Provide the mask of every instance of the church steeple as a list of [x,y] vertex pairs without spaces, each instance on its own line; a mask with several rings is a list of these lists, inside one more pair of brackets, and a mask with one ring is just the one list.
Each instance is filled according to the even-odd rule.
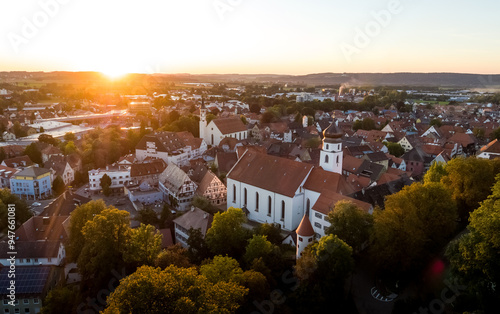
[[329,127],[326,128],[323,132],[323,141],[322,150],[320,154],[320,165],[324,170],[337,173],[342,174],[342,166],[343,158],[342,143],[341,138],[343,134],[336,124],[334,120]]
[[206,141],[205,137],[206,135],[207,119],[206,121],[207,110],[205,106],[204,97],[202,94],[202,100],[200,108],[200,119],[199,126],[200,138],[205,140]]

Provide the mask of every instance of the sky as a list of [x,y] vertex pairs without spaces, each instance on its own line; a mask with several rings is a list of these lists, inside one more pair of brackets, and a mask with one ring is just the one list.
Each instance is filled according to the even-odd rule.
[[0,71],[98,71],[111,75],[118,75],[129,72],[142,73],[183,73],[202,74],[215,73],[268,74],[303,74],[329,72],[444,72],[496,74],[500,73],[498,57],[500,50],[500,20],[497,15],[500,10],[500,0],[473,1],[459,0],[354,0],[350,1],[326,0],[130,0],[0,0]]

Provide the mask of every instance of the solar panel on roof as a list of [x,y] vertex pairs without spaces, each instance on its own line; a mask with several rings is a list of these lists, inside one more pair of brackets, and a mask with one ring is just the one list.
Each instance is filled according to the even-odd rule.
[[[34,267],[17,267],[15,275],[16,275],[15,282],[16,280],[16,294],[38,294],[42,293],[49,276],[51,270],[51,266],[36,266]],[[2,268],[0,271],[0,295],[4,295],[8,293],[7,289],[10,285],[10,278],[8,278],[8,268]]]

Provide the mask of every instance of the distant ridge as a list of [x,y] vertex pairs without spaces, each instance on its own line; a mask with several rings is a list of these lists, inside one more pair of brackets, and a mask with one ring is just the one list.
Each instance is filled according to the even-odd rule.
[[[402,72],[398,73],[320,73],[301,75],[259,74],[190,74],[186,73],[172,74],[131,74],[132,77],[142,78],[150,76],[167,81],[188,83],[205,82],[276,83],[292,83],[296,84],[333,86],[337,85],[358,86],[422,86],[431,87],[438,86],[442,87],[485,88],[500,87],[500,74],[491,74],[443,73],[421,73]],[[64,71],[46,72],[38,72],[15,71],[11,72],[0,72],[0,82],[4,79],[22,78],[29,75],[40,80],[53,80],[76,79],[90,80],[97,77],[102,78],[102,74],[98,72],[68,72]]]

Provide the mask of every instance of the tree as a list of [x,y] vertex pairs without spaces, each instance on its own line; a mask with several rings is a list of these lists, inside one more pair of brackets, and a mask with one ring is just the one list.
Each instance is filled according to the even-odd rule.
[[3,147],[0,147],[0,163],[3,162],[4,158],[5,160],[7,156]]
[[76,305],[78,301],[78,292],[74,291],[67,287],[62,287],[58,288],[51,289],[44,300],[43,305],[41,312],[43,314],[63,313],[68,312],[76,312]]
[[238,262],[233,258],[226,256],[215,256],[211,262],[205,264],[200,267],[200,274],[206,277],[210,282],[215,283],[220,281],[229,282],[239,282],[241,278],[240,277],[243,272]]
[[211,114],[213,113],[208,113],[206,117],[207,124],[208,124],[217,117],[215,116],[217,115]]
[[429,126],[433,126],[440,127],[442,126],[442,124],[441,120],[437,118],[434,118],[430,121]]
[[210,250],[200,229],[196,229],[190,228],[188,232],[189,237],[187,241],[188,249],[187,254],[192,263],[199,264],[204,260],[213,256],[210,251]]
[[485,129],[483,128],[474,128],[473,131],[474,136],[478,139],[481,140],[485,139]]
[[110,187],[112,183],[112,181],[110,177],[106,174],[104,174],[101,179],[100,182],[100,184],[102,188],[103,193],[105,196],[109,196],[111,194],[111,190]]
[[500,140],[500,128],[498,128],[494,130],[491,134],[491,136],[490,140],[492,140],[496,139]]
[[394,275],[403,274],[419,270],[436,253],[443,247],[455,230],[457,214],[456,206],[452,199],[449,190],[441,183],[430,182],[425,184],[417,183],[405,187],[399,192],[387,197],[384,211],[374,211],[374,226],[372,252],[382,270],[386,270]]
[[254,104],[250,104],[249,107],[250,112],[258,114],[260,114],[260,110],[261,108],[258,104],[252,103]]
[[65,190],[66,187],[64,182],[62,178],[58,175],[54,180],[52,184],[52,189],[55,195],[58,196],[62,194]]
[[148,207],[149,208],[145,208],[138,211],[138,215],[137,219],[143,224],[148,225],[155,225],[159,223],[158,215],[157,214],[153,209]]
[[77,261],[85,241],[82,231],[86,223],[91,220],[97,215],[101,213],[105,209],[114,207],[107,207],[104,201],[102,200],[94,200],[76,207],[74,211],[70,215],[69,236],[69,240],[67,250],[69,259],[74,262]]
[[168,228],[172,222],[173,216],[169,206],[167,203],[164,203],[160,217],[159,222],[160,228]]
[[112,269],[119,269],[123,264],[124,259],[123,254],[130,238],[129,213],[125,211],[114,208],[105,209],[91,220],[86,223],[82,230],[84,238],[84,243],[77,261],[77,265],[80,273],[84,281],[93,278],[94,285],[98,287],[102,283],[111,276]]
[[343,288],[343,282],[345,279],[354,268],[354,260],[352,257],[352,248],[347,244],[334,235],[328,235],[308,246],[304,251],[302,257],[298,258],[296,269],[296,275],[307,285],[319,285],[329,289],[339,289]]
[[73,141],[73,143],[76,139],[76,137],[74,133],[72,132],[66,132],[64,136],[64,139],[66,142]]
[[155,261],[155,266],[164,269],[171,265],[178,267],[187,268],[192,267],[188,257],[187,250],[178,243],[169,247],[165,250],[162,250],[158,255]]
[[65,155],[69,155],[76,152],[77,150],[77,148],[73,141],[70,141],[66,143],[63,150]]
[[357,131],[359,129],[365,130],[369,131],[370,130],[376,129],[375,123],[374,120],[373,120],[369,118],[364,118],[362,121],[360,120],[355,121],[354,125],[353,123],[353,130]]
[[328,220],[331,224],[326,231],[327,234],[332,234],[337,236],[349,245],[356,250],[360,250],[363,244],[369,240],[373,226],[373,216],[367,213],[350,201],[340,201],[335,204],[334,209],[328,213]]
[[8,211],[9,204],[13,204],[15,209],[15,223],[16,229],[22,225],[27,220],[33,216],[27,205],[25,201],[21,199],[16,195],[11,193],[10,189],[5,188],[0,190],[0,230],[4,230],[8,225]]
[[441,162],[434,162],[424,176],[424,181],[425,183],[432,182],[440,182],[443,176],[447,175],[446,166],[447,165]]
[[231,207],[225,212],[215,214],[211,227],[206,234],[206,241],[211,251],[214,255],[228,255],[234,257],[240,256],[245,246],[245,243],[250,233],[242,225],[246,220],[245,215],[241,209]]
[[495,181],[495,177],[500,171],[500,160],[490,160],[470,157],[468,158],[455,158],[448,162],[445,168],[446,174],[441,178],[441,182],[452,191],[453,198],[457,203],[459,211],[459,216],[463,221],[467,221],[469,212],[479,207],[479,203],[487,198]]
[[52,145],[56,147],[59,146],[60,142],[60,140],[56,139],[52,136],[47,134],[41,134],[40,136],[39,134],[38,141],[41,142],[46,143]]
[[391,154],[398,158],[404,154],[405,152],[404,148],[399,144],[397,143],[388,142],[384,142],[385,145],[388,149],[390,154]]
[[22,127],[19,122],[20,121],[15,121],[12,129],[14,134],[15,134],[16,138],[18,138],[27,136],[27,134],[25,130]]
[[24,151],[24,154],[28,156],[32,161],[40,165],[44,164],[43,163],[42,155],[36,144],[37,143],[32,143],[26,147]]
[[[451,271],[452,277],[459,282],[467,283],[468,290],[471,296],[478,296],[482,298],[482,302],[476,303],[491,306],[490,311],[494,308],[492,303],[498,303],[498,288],[500,284],[500,175],[499,175],[493,188],[493,192],[486,200],[482,202],[480,207],[471,213],[469,221],[468,232],[452,242],[446,251],[446,255],[450,261]],[[486,307],[484,312],[489,312]]]
[[281,225],[277,223],[263,223],[254,228],[254,234],[266,236],[268,241],[275,245],[281,245],[283,238],[281,234]]
[[156,259],[161,250],[162,236],[152,225],[146,225],[141,223],[140,227],[135,229],[131,229],[129,238],[125,245],[123,256],[125,262],[138,266],[146,265],[153,266]]
[[234,313],[239,307],[249,290],[233,282],[222,282],[212,283],[203,276],[199,275],[195,268],[181,268],[170,266],[164,270],[144,266],[139,268],[136,272],[122,280],[117,288],[108,298],[108,306],[103,313],[225,313]]
[[267,237],[262,235],[255,235],[250,239],[248,241],[248,245],[246,246],[246,250],[243,258],[246,263],[250,265],[254,259],[259,258],[264,258],[270,254],[273,250],[273,244],[267,240]]

